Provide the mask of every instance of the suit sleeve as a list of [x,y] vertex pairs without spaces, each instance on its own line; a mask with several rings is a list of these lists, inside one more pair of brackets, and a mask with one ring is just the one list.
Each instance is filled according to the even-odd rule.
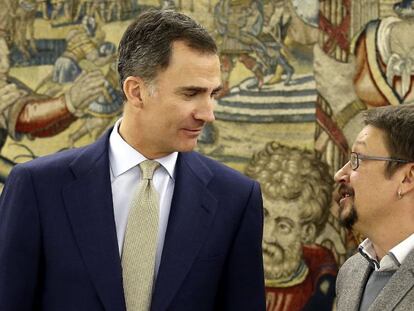
[[263,208],[260,187],[258,183],[254,182],[241,220],[239,228],[231,249],[224,271],[224,276],[221,283],[222,287],[219,295],[218,304],[215,310],[235,311],[246,310],[260,311],[265,310],[265,294],[262,249],[263,221]]
[[10,311],[20,311],[33,310],[35,306],[36,292],[39,269],[39,259],[41,239],[40,236],[40,224],[36,198],[30,173],[25,169],[17,165],[10,174],[7,180],[0,199],[0,309]]

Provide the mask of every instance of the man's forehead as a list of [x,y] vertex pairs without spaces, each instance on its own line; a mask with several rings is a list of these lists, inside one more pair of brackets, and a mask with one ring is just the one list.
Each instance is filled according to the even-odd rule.
[[263,199],[264,207],[270,211],[278,212],[282,213],[293,214],[297,212],[300,209],[298,205],[299,203],[295,201],[282,199],[271,199],[266,197],[266,195],[263,195]]
[[385,133],[380,129],[370,125],[366,125],[361,131],[358,135],[353,145],[352,150],[369,150],[371,149],[376,150],[385,149]]
[[363,140],[359,140],[357,139],[354,143],[352,149],[353,150],[363,148],[367,148],[367,143]]

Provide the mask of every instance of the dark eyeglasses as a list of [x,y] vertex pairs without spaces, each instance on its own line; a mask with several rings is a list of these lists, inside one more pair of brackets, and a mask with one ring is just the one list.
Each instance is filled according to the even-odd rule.
[[386,157],[372,156],[368,156],[360,154],[355,152],[351,152],[349,160],[352,170],[356,170],[359,166],[359,161],[362,160],[366,160],[383,161],[394,162],[405,163],[409,163],[413,161],[404,160]]

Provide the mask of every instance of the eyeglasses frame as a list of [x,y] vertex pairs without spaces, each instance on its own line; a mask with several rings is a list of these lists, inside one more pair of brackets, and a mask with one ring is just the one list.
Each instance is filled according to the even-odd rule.
[[[355,171],[356,170],[359,168],[359,164],[360,160],[366,160],[383,161],[392,162],[407,163],[411,163],[412,161],[400,159],[393,158],[387,157],[373,156],[369,156],[365,155],[355,152],[351,152],[350,154],[349,161],[351,168],[351,169]],[[354,169],[353,167],[351,159],[352,155],[356,155],[356,166]]]

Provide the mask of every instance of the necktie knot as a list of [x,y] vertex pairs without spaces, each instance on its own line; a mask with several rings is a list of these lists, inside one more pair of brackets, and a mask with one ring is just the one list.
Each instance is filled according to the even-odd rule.
[[139,166],[141,170],[142,175],[142,179],[151,180],[155,171],[160,165],[158,162],[150,160],[145,160],[139,164]]

